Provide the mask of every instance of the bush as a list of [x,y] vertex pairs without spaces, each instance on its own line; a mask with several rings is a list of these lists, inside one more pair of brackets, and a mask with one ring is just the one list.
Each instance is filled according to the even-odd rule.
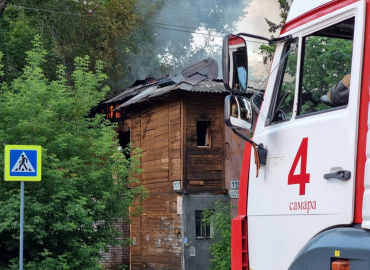
[[211,236],[214,241],[210,249],[211,254],[213,257],[210,262],[210,270],[227,270],[231,269],[231,219],[232,221],[231,212],[232,206],[228,203],[226,204],[219,200],[214,203],[214,210],[204,209],[203,212],[203,222],[208,225],[210,224],[213,228],[213,231]]
[[[101,253],[110,245],[126,244],[122,240],[118,240],[120,235],[112,225],[121,217],[128,220],[128,210],[134,199],[144,197],[144,190],[140,186],[127,189],[127,184],[135,180],[132,175],[138,172],[140,150],[134,150],[131,158],[127,159],[122,152],[117,151],[118,144],[116,139],[115,126],[101,116],[88,118],[91,108],[103,99],[109,89],[100,83],[107,77],[101,72],[103,63],[97,62],[95,73],[88,70],[89,57],[75,59],[75,70],[72,75],[74,85],[68,85],[63,65],[59,67],[56,81],[49,81],[45,79],[42,68],[46,54],[38,37],[36,37],[31,51],[27,53],[27,64],[22,75],[9,85],[0,84],[0,96],[2,104],[0,110],[0,172],[4,167],[4,149],[3,144],[42,145],[42,182],[25,183],[24,255],[24,269],[36,270],[71,269],[101,269]],[[15,182],[1,182],[0,187],[0,269],[18,269],[20,184]]]

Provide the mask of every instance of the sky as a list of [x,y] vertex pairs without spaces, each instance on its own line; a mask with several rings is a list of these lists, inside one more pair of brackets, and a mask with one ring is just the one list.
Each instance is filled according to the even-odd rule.
[[[267,18],[275,23],[279,23],[281,19],[279,15],[280,14],[279,5],[277,0],[252,0],[247,8],[246,7],[247,15],[237,23],[237,31],[234,33],[243,32],[263,36],[268,38],[272,35],[268,31],[268,26],[265,20]],[[246,40],[255,41],[251,42],[247,41],[249,67],[253,67],[253,74],[259,75],[260,79],[267,77],[270,65],[262,65],[262,56],[258,53],[259,51],[260,41],[254,39],[246,38]],[[204,42],[204,35],[194,34],[194,41],[192,46],[201,46]],[[217,47],[222,47],[222,37],[214,37],[211,44]],[[219,69],[222,69],[220,59],[216,59],[219,63]],[[208,33],[204,30],[199,30],[198,33]],[[209,55],[212,56],[212,51],[209,51]],[[211,34],[219,35],[216,32]],[[221,76],[221,72],[219,72],[219,77]]]
[[[272,34],[268,32],[268,26],[265,20],[266,17],[271,21],[275,23],[279,23],[281,19],[279,15],[280,14],[279,5],[277,0],[253,0],[248,9],[248,14],[243,20],[238,23],[238,31],[245,32],[262,36],[269,38]],[[261,44],[257,43],[247,42],[248,50],[248,58],[249,66],[254,67],[256,75],[262,73],[267,76],[266,70],[268,71],[270,66],[261,64],[262,59],[261,55],[257,53]],[[245,38],[249,40],[253,40],[254,39]],[[253,41],[259,41],[258,39]]]

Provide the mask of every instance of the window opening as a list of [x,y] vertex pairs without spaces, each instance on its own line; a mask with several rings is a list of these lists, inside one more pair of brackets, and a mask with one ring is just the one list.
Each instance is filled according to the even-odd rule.
[[119,131],[118,134],[118,138],[121,151],[122,150],[126,157],[126,159],[130,158],[131,154],[130,151],[125,151],[125,149],[130,142],[131,140],[130,134],[130,130],[126,131]]
[[294,96],[296,80],[296,75],[298,44],[298,40],[296,39],[286,44],[284,50],[283,57],[279,66],[273,99],[272,105],[269,112],[269,121],[267,121],[267,126],[271,122],[276,122],[287,121],[291,119],[293,111]]
[[121,117],[121,113],[119,111],[115,111],[113,110],[117,108],[121,105],[119,104],[115,105],[112,105],[108,106],[103,109],[102,108],[102,113],[106,115],[106,118],[112,121],[116,121]]
[[335,25],[331,26],[304,38],[303,41],[303,55],[302,59],[300,87],[298,109],[297,115],[304,115],[329,110],[335,108],[339,109],[339,106],[346,107],[348,100],[350,90],[350,79],[353,45],[354,24],[355,20],[351,18]]
[[197,121],[197,146],[200,147],[210,147],[211,145],[211,121]]
[[232,89],[242,91],[242,92],[246,91],[247,87],[247,70],[244,68],[249,65],[245,62],[248,59],[245,57],[246,53],[245,46],[244,47],[238,48],[236,52],[233,52],[233,59],[234,69],[232,70],[237,71],[233,73],[233,84]]
[[206,224],[203,220],[204,219],[203,212],[202,210],[196,210],[195,213],[196,231],[196,239],[210,239],[213,231],[213,225],[211,221],[210,224]]

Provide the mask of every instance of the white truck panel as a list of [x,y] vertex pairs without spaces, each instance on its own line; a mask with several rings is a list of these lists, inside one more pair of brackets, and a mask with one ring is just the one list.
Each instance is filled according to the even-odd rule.
[[[362,216],[363,220],[362,225],[363,228],[370,229],[370,128],[368,132],[367,134],[366,155],[365,171],[364,182],[364,189],[365,187],[363,198],[363,203]],[[368,126],[370,127],[370,111],[369,109],[368,116]],[[370,104],[369,107],[370,109]]]
[[[359,109],[363,55],[365,11],[365,2],[360,1],[301,26],[284,35],[291,35],[300,39],[305,36],[349,18],[355,16],[355,29],[352,62],[350,95],[349,102],[346,108],[308,116],[296,119],[297,103],[297,90],[295,97],[292,120],[265,127],[265,120],[270,105],[276,74],[272,74],[266,90],[265,97],[255,132],[254,141],[262,144],[268,149],[267,164],[260,169],[260,174],[257,179],[253,153],[251,159],[248,201],[248,237],[250,269],[258,270],[279,269],[286,270],[298,253],[311,238],[321,231],[333,226],[352,223],[353,219],[354,199],[354,179],[356,179],[356,164]],[[305,194],[299,194],[300,184],[288,184],[288,175],[301,144],[304,138],[308,138],[306,173],[310,174],[310,182],[305,185]],[[350,180],[324,179],[324,174],[338,171],[347,170],[351,172],[352,176]],[[278,44],[273,67],[280,61],[282,44]],[[300,173],[301,158],[296,167],[295,175]],[[370,175],[367,175],[369,189],[370,189]],[[370,205],[370,191],[369,192],[367,204]],[[298,67],[301,60],[298,58]],[[365,210],[370,212],[370,207]]]
[[333,0],[309,0],[311,1],[303,0],[294,0],[291,7],[287,18],[287,22],[309,11],[322,5],[332,1]]
[[[301,223],[297,225],[297,216],[286,216],[278,216],[248,217],[248,229],[250,232],[258,230],[262,230],[268,234],[261,235],[254,233],[250,233],[248,237],[249,247],[249,257],[250,269],[257,270],[287,270],[297,254],[305,245],[320,229],[322,225],[329,227],[330,225],[328,221],[325,217],[316,214],[315,219],[318,222],[312,222],[312,220],[309,216],[301,215],[299,217],[302,223],[310,226],[300,227]],[[333,222],[338,221],[334,215],[333,217]],[[298,231],[299,237],[296,237],[297,233]],[[269,232],[274,232],[271,234],[267,233]]]

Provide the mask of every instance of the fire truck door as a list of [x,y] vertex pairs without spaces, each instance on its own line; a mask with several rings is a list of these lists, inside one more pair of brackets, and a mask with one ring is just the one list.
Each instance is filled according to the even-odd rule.
[[[288,269],[295,256],[313,236],[330,227],[351,224],[353,220],[354,198],[354,181],[356,174],[357,133],[358,127],[360,87],[361,83],[365,6],[364,2],[358,2],[290,31],[293,40],[277,46],[275,57],[269,82],[255,132],[254,141],[262,144],[268,149],[267,164],[261,168],[257,179],[253,153],[251,160],[248,201],[248,236],[250,269]],[[348,103],[330,106],[324,104],[320,99],[338,83],[346,84],[350,90]],[[350,79],[345,81],[342,79],[349,74]]]

